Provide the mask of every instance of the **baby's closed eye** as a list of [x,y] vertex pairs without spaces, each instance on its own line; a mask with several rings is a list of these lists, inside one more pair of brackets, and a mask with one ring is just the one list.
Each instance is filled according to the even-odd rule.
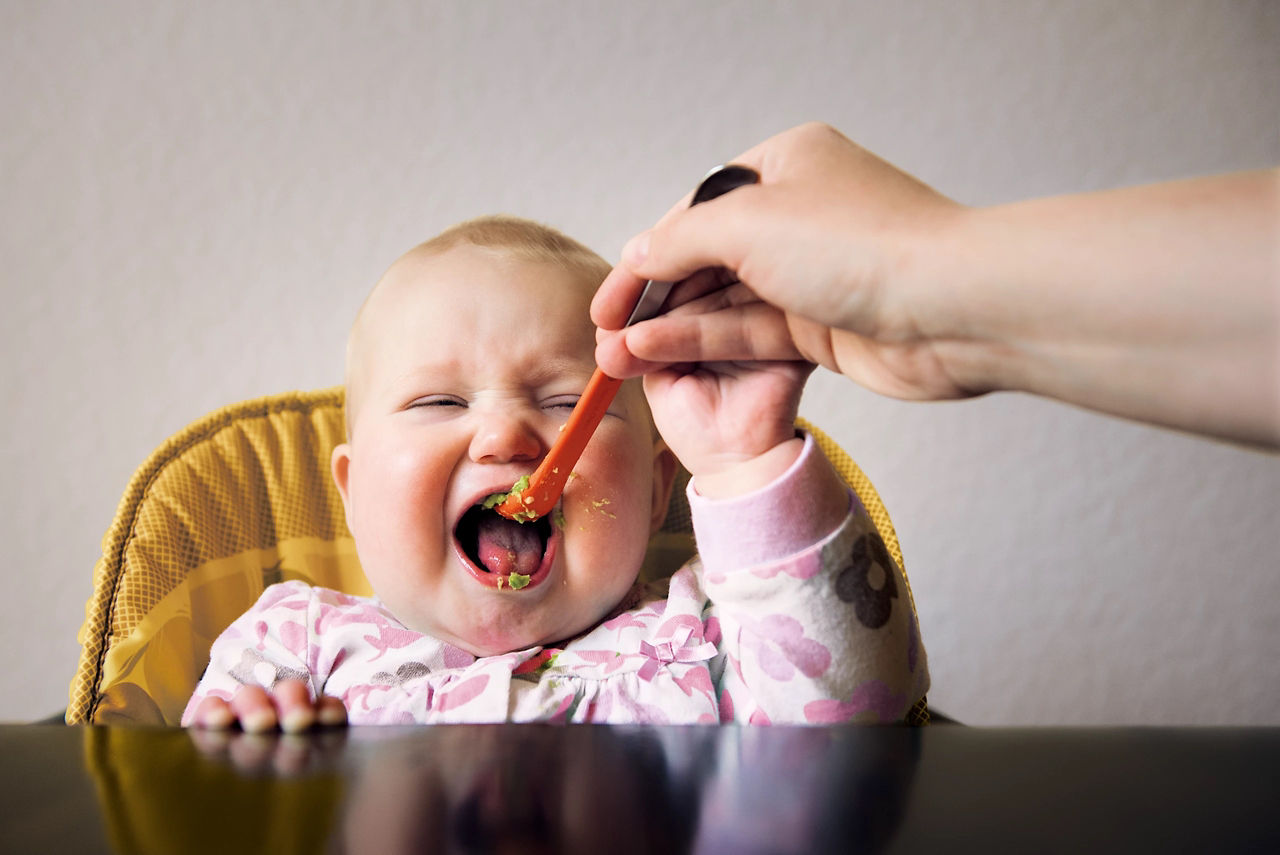
[[410,409],[417,408],[440,407],[467,407],[467,402],[464,400],[455,396],[447,395],[430,395],[415,399],[406,406]]
[[542,402],[542,408],[550,410],[562,409],[566,411],[571,411],[576,405],[580,397],[579,395],[562,395],[547,399]]

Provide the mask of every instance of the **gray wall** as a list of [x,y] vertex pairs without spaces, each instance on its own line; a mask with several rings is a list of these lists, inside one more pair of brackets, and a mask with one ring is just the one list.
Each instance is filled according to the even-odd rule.
[[[0,5],[0,196],[4,302],[3,532],[8,594],[0,603],[0,648],[6,651],[0,719],[28,719],[63,707],[98,545],[131,472],[162,439],[211,409],[255,395],[338,383],[344,331],[371,282],[402,250],[460,218],[498,210],[534,217],[568,230],[609,257],[691,187],[706,168],[795,123],[819,117],[961,201],[978,204],[1280,163],[1280,5],[1260,2],[825,2],[501,3],[9,2]],[[848,447],[881,490],[901,536],[932,663],[935,705],[973,723],[1280,723],[1280,459],[1012,395],[928,406],[878,399],[827,373],[813,380],[802,408]]]

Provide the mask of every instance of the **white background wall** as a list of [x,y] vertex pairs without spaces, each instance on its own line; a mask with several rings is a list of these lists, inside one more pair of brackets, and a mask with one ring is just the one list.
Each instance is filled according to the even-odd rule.
[[[169,434],[217,406],[265,393],[339,383],[344,331],[370,284],[399,253],[457,219],[500,210],[544,220],[584,240],[609,258],[691,187],[706,168],[795,123],[820,117],[963,203],[980,204],[1280,163],[1280,5],[1262,2],[669,2],[637,4],[521,2],[7,2],[0,4],[0,258],[3,264],[3,516],[5,595],[0,601],[0,720],[40,717],[64,706],[99,540],[133,469]],[[1012,394],[934,406],[882,400],[826,373],[814,379],[802,408],[849,448],[880,489],[901,535],[932,664],[934,705],[973,723],[1280,723],[1280,458],[1159,431]]]

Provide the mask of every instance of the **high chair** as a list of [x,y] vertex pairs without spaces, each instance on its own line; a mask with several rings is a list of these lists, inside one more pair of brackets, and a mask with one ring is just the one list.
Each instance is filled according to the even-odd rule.
[[[132,476],[104,542],[79,638],[82,650],[65,717],[68,724],[146,723],[176,725],[206,665],[213,640],[273,583],[294,579],[359,595],[370,595],[330,472],[330,451],[344,439],[343,390],[336,388],[274,395],[228,406],[203,417],[163,443]],[[673,573],[695,551],[684,487],[688,473],[680,473],[663,528],[653,537],[642,574],[652,579]],[[872,484],[848,455],[819,429],[799,420],[864,504],[892,557],[902,565],[901,551],[890,518]],[[908,716],[910,724],[929,722],[928,702],[921,696]],[[908,583],[907,602],[915,611]]]

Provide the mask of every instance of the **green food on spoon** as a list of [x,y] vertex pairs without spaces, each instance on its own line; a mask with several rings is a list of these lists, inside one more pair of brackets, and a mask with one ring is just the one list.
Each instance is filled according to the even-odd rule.
[[[489,496],[483,501],[482,506],[485,510],[490,510],[505,502],[509,498],[518,498],[528,488],[530,481],[530,475],[523,475],[513,485],[512,489],[506,493],[496,493]],[[538,519],[538,514],[531,510],[522,510],[511,514],[508,518],[518,523],[523,523]],[[526,498],[526,502],[531,501]]]

